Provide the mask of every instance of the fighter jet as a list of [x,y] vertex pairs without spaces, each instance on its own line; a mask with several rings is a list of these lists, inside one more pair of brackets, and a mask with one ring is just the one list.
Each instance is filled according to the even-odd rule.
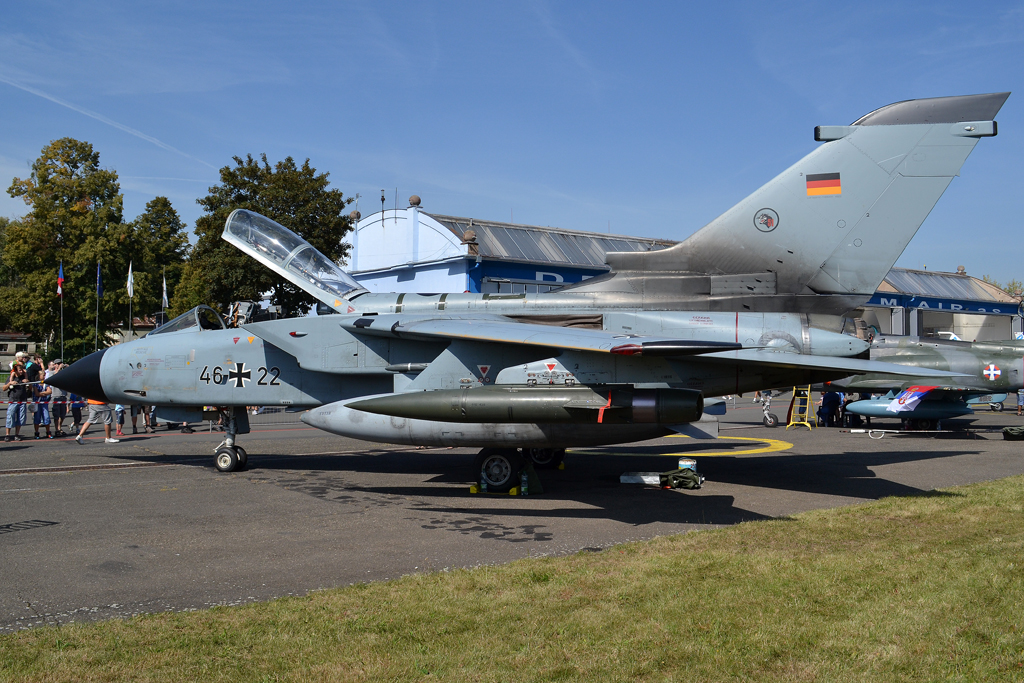
[[94,353],[54,376],[50,382],[78,394],[113,402],[158,405],[158,414],[173,422],[198,419],[198,405],[217,405],[230,409],[229,436],[216,452],[215,463],[223,472],[246,466],[247,455],[233,437],[248,430],[247,405],[282,405],[307,410],[302,421],[334,433],[388,443],[483,447],[477,462],[489,490],[506,490],[517,482],[524,456],[539,464],[556,465],[567,446],[626,442],[681,432],[714,437],[718,425],[702,421],[705,398],[775,386],[816,383],[867,371],[949,378],[950,372],[921,370],[864,359],[869,343],[847,333],[847,320],[835,314],[867,300],[980,138],[996,135],[995,115],[1009,93],[908,101],[881,108],[844,127],[818,127],[814,136],[825,144],[676,247],[635,257],[609,253],[607,261],[619,270],[576,286],[544,294],[373,294],[286,227],[252,212],[238,209],[228,218],[222,238],[317,298],[332,314],[227,326],[209,306],[192,310],[140,339]]
[[987,404],[995,399],[1015,392],[1024,386],[1024,341],[968,342],[936,338],[880,336],[873,341],[870,353],[872,359],[923,369],[946,370],[960,374],[953,382],[919,377],[896,377],[889,375],[858,375],[833,382],[832,386],[850,392],[883,392],[884,397],[852,402],[845,407],[848,412],[864,416],[899,419],[910,429],[936,429],[941,420],[973,414],[972,404]]

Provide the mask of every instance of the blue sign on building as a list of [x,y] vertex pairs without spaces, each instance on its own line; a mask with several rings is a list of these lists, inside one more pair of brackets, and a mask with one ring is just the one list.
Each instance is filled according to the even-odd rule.
[[1021,308],[1024,308],[1024,304],[1019,306],[1006,302],[992,302],[952,299],[893,293],[876,293],[866,304],[870,306],[895,307],[957,313],[980,313],[1000,315],[1021,315]]

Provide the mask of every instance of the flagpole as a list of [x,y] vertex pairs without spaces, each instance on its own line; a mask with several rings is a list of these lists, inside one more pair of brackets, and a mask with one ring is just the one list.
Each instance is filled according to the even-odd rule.
[[58,290],[60,301],[60,316],[61,338],[61,359],[65,359],[64,336],[64,327],[63,304],[63,275],[62,260],[59,267],[58,286]]
[[96,304],[95,331],[95,342],[94,351],[98,351],[98,325],[99,311],[100,289],[100,264],[98,261],[97,268]]
[[132,340],[133,318],[134,279],[132,263],[130,261],[127,283],[127,289],[129,296],[129,318],[128,341]]

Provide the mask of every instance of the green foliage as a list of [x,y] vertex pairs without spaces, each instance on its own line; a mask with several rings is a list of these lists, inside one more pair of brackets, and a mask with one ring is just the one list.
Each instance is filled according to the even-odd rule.
[[180,278],[174,290],[174,294],[170,301],[170,306],[166,313],[169,320],[201,304],[207,303],[210,299],[208,290],[209,284],[207,276],[202,272],[202,267],[197,260],[191,259],[182,266]]
[[0,292],[0,308],[13,325],[41,341],[59,342],[60,302],[56,292],[57,267],[63,261],[65,274],[64,293],[65,342],[70,356],[83,349],[92,350],[96,308],[95,285],[97,263],[103,264],[105,295],[99,306],[99,322],[101,333],[127,315],[127,297],[123,289],[127,273],[130,245],[130,228],[122,222],[122,197],[115,172],[99,168],[99,155],[90,144],[69,138],[62,138],[47,145],[32,166],[31,176],[26,179],[15,178],[8,191],[12,197],[21,197],[30,208],[28,215],[7,225],[7,240],[2,259],[13,275]]
[[201,303],[222,306],[234,300],[258,300],[267,292],[271,292],[271,303],[281,305],[284,312],[294,314],[314,303],[314,299],[220,239],[226,219],[235,208],[252,210],[280,223],[301,236],[332,260],[340,263],[347,253],[347,245],[341,245],[342,238],[351,228],[350,219],[341,213],[352,200],[345,198],[340,190],[329,189],[328,173],[316,173],[307,160],[298,168],[291,156],[271,167],[264,153],[259,159],[234,157],[235,167],[225,166],[220,170],[221,184],[211,187],[207,196],[197,201],[207,211],[197,222],[195,230],[198,240],[191,256],[191,267],[183,277],[183,286],[172,303],[172,312],[179,313]]
[[183,262],[186,245],[184,226],[166,198],[158,198],[149,203],[146,212],[131,224],[123,221],[123,203],[116,172],[99,167],[99,155],[89,143],[63,137],[47,145],[33,164],[29,179],[15,178],[8,191],[12,197],[21,197],[29,207],[27,215],[6,225],[0,282],[0,316],[10,325],[60,349],[60,300],[56,291],[59,264],[64,266],[64,332],[66,356],[73,358],[93,349],[97,311],[96,272],[100,263],[105,295],[99,302],[99,344],[107,345],[109,331],[127,322],[130,307],[126,284],[129,262],[133,262],[136,295],[133,304],[134,314],[146,314],[159,307],[159,275],[154,272],[166,264],[171,272]]
[[[3,255],[5,251],[7,230],[11,220],[5,217],[0,217],[0,288],[8,286],[13,282],[13,273],[11,269],[3,263]],[[0,307],[0,330],[7,330],[11,328],[10,321],[2,307]]]
[[1012,296],[1020,296],[1024,291],[1024,283],[1016,279],[1012,279],[1004,285],[999,282],[987,274],[980,278],[985,282],[1001,289]]
[[181,279],[189,249],[186,226],[166,197],[157,197],[146,205],[146,210],[132,223],[133,241],[137,246],[133,258],[133,270],[135,278],[135,314],[160,310],[163,287],[162,278],[166,275],[169,296],[173,292]]

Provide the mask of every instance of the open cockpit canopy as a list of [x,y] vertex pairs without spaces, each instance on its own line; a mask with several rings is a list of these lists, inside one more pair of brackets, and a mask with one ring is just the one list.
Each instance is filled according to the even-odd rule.
[[222,238],[330,307],[343,312],[347,307],[347,301],[367,291],[336,264],[295,233],[270,219],[251,211],[239,209],[232,212],[226,222]]

